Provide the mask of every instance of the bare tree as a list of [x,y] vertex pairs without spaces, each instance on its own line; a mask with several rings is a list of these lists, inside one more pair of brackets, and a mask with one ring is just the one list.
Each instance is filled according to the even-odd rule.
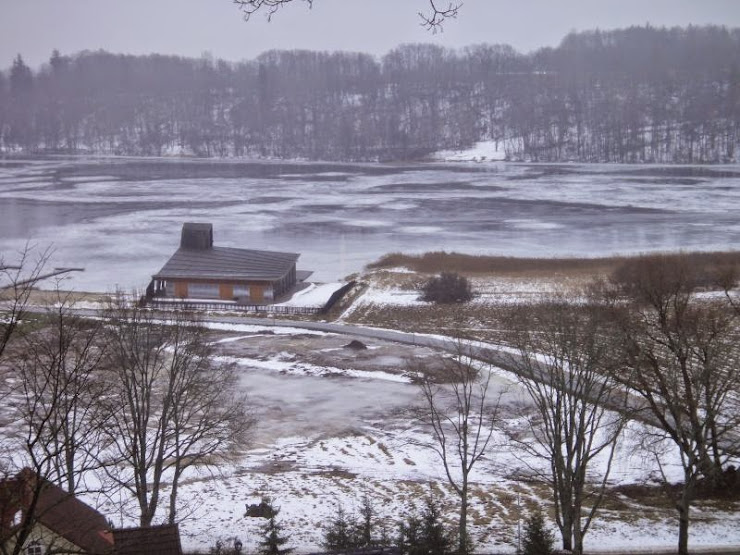
[[232,366],[213,363],[211,359],[212,348],[207,339],[205,329],[178,314],[160,323],[148,312],[137,307],[126,308],[121,300],[110,312],[111,322],[109,338],[109,396],[104,400],[111,418],[105,432],[110,435],[112,463],[105,468],[115,483],[131,492],[137,498],[141,526],[151,526],[165,485],[170,484],[168,521],[174,522],[177,515],[177,494],[183,472],[190,466],[215,464],[232,454],[244,441],[254,421],[249,413],[244,396],[238,393],[237,377]]
[[[31,344],[36,345],[35,339],[55,329],[42,319],[32,325],[23,325],[29,316],[28,307],[33,289],[44,276],[43,271],[49,256],[49,250],[43,251],[34,257],[33,247],[26,246],[14,262],[0,260],[0,377],[0,398],[5,409],[0,416],[0,449],[4,457],[0,462],[0,475],[3,479],[2,493],[3,511],[16,511],[16,515],[3,513],[3,525],[11,517],[11,526],[0,531],[0,552],[4,555],[19,555],[25,552],[26,544],[31,538],[44,511],[52,508],[45,504],[43,493],[49,482],[49,478],[58,483],[66,482],[67,467],[58,464],[68,446],[60,418],[64,396],[59,395],[58,380],[47,364],[45,368],[36,365],[41,362],[27,350]],[[54,545],[48,545],[49,553],[53,552]]]
[[[462,6],[462,2],[445,0],[441,5],[438,0],[427,0],[428,4],[427,10],[418,12],[420,18],[424,27],[435,32],[441,29],[444,22],[448,19],[457,17],[459,10]],[[247,21],[254,13],[261,11],[266,12],[269,19],[282,7],[292,2],[294,0],[232,0],[241,8]],[[314,0],[303,0],[310,7],[312,7]]]
[[740,355],[737,339],[739,314],[727,303],[697,298],[698,279],[694,268],[684,259],[658,255],[642,257],[634,262],[630,272],[622,272],[621,279],[614,283],[614,310],[622,344],[622,360],[629,373],[617,376],[643,399],[645,411],[678,450],[683,470],[683,482],[675,501],[679,517],[678,551],[682,555],[687,554],[691,505],[701,476],[716,488],[722,484],[722,467],[730,456],[738,453],[739,440],[737,430],[740,425],[740,373],[737,366]]
[[48,250],[40,252],[35,258],[33,254],[33,248],[27,244],[18,254],[18,260],[8,262],[0,256],[0,362],[9,343],[24,315],[32,290],[42,276],[43,270],[50,254]]
[[736,265],[726,265],[718,270],[715,277],[717,284],[723,292],[726,300],[739,317],[740,315],[740,293],[737,289],[740,278],[740,266]]
[[438,369],[419,369],[420,381],[419,386],[424,402],[420,415],[421,421],[430,426],[432,431],[431,445],[441,460],[448,481],[460,499],[457,552],[461,555],[469,552],[470,547],[467,522],[470,475],[474,466],[486,453],[497,425],[501,394],[491,400],[491,372],[472,356],[470,347],[462,340],[458,340],[456,355],[450,359],[444,359],[444,364]]
[[[578,554],[583,553],[583,540],[602,502],[618,436],[626,418],[618,411],[609,411],[605,407],[621,397],[621,387],[609,377],[608,369],[613,353],[609,338],[608,322],[603,308],[592,304],[577,305],[562,298],[555,298],[539,305],[523,307],[511,314],[509,338],[518,355],[510,357],[510,364],[520,377],[520,382],[528,393],[534,410],[524,409],[526,431],[513,434],[516,444],[536,460],[548,462],[546,469],[528,463],[529,469],[550,486],[554,502],[556,522],[561,535],[563,549]],[[594,479],[593,460],[600,456],[606,460],[601,478]]]
[[39,451],[33,455],[38,459],[48,460],[51,466],[49,473],[40,476],[55,483],[70,493],[75,493],[84,473],[98,467],[98,455],[102,447],[100,430],[105,421],[97,414],[98,402],[104,390],[100,376],[100,364],[104,350],[101,340],[101,325],[99,321],[81,319],[71,313],[72,304],[69,295],[56,291],[56,303],[39,316],[39,329],[25,335],[19,347],[16,360],[18,389],[14,405],[18,416],[36,439],[28,448]]

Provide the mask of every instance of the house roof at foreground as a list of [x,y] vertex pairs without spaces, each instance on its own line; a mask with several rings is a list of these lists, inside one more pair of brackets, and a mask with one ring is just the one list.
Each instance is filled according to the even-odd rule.
[[180,247],[158,273],[154,275],[154,279],[169,279],[186,278],[209,279],[248,280],[274,280],[279,279],[288,273],[293,267],[300,255],[295,253],[288,253],[224,247],[214,247],[206,249],[191,249]]
[[[35,513],[37,522],[61,537],[78,547],[85,553],[98,554],[111,553],[113,546],[113,542],[108,521],[103,515],[68,492],[46,480],[42,480]],[[36,476],[30,469],[24,469],[18,476],[3,482],[4,499],[0,499],[1,504],[9,503],[18,508],[25,508],[34,487]]]
[[166,525],[137,528],[117,529],[113,531],[116,555],[182,555],[182,551],[177,524],[164,524]]

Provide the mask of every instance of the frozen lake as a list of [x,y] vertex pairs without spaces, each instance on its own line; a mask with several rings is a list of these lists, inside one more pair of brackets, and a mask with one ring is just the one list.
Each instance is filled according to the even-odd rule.
[[735,250],[740,244],[740,166],[687,167],[478,163],[432,164],[347,164],[143,159],[75,159],[0,161],[0,253],[9,261],[26,242],[54,249],[53,266],[85,267],[85,272],[70,276],[63,287],[79,290],[108,291],[143,287],[178,246],[181,224],[186,221],[212,222],[217,245],[300,252],[299,269],[314,270],[314,281],[333,281],[357,270],[386,253],[396,251],[415,253],[433,250],[534,257],[591,256],[661,250]]

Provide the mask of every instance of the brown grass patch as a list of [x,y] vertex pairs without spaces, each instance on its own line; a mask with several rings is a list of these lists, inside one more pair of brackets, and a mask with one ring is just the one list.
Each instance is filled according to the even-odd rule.
[[357,308],[347,319],[347,323],[394,329],[401,331],[420,333],[445,334],[454,337],[463,337],[491,341],[502,341],[502,318],[506,317],[511,308],[474,304],[463,305],[436,305],[432,304],[420,306],[364,305]]
[[[594,258],[525,258],[463,254],[454,252],[436,251],[417,255],[398,253],[391,253],[384,256],[377,261],[367,265],[367,269],[385,269],[399,267],[404,267],[417,272],[431,274],[450,271],[468,274],[529,275],[586,274],[607,276],[627,261],[636,257],[618,256]],[[740,264],[740,251],[663,253],[670,258],[685,258],[693,267],[713,267]]]

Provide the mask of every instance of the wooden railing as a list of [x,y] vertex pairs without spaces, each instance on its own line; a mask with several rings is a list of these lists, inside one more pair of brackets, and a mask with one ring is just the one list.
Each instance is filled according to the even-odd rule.
[[299,315],[313,315],[318,313],[322,310],[321,307],[299,307],[275,305],[249,305],[233,303],[181,300],[167,301],[152,297],[145,300],[147,307],[162,309],[198,310],[219,311],[235,311],[247,313],[264,314]]

